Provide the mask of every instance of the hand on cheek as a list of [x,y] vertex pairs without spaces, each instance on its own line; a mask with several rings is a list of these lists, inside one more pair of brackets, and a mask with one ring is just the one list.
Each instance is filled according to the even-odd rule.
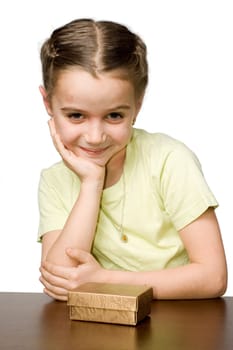
[[73,151],[67,148],[63,143],[60,136],[58,133],[57,133],[53,117],[48,122],[49,127],[51,136],[55,147],[58,152],[66,165],[73,171],[78,175],[81,181],[92,182],[96,180],[101,183],[105,182],[104,181],[105,175],[105,167],[100,166],[95,163],[76,155]]

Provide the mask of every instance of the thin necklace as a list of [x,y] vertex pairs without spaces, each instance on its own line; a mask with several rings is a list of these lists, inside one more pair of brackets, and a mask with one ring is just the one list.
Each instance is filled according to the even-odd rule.
[[[113,222],[112,223],[115,228],[120,235],[120,238],[122,242],[127,243],[128,241],[128,237],[124,232],[123,226],[124,222],[125,201],[126,197],[126,187],[124,170],[123,169],[122,178],[122,183],[123,193],[121,209],[120,223],[119,225]],[[103,212],[105,212],[105,215],[108,216],[108,214],[106,213],[102,205],[101,205]],[[110,218],[110,217],[108,218],[112,221]]]
[[123,197],[122,201],[121,214],[120,225],[116,225],[119,227],[117,229],[120,234],[120,238],[122,242],[127,243],[128,241],[128,236],[125,234],[123,229],[124,219],[125,204],[126,190],[125,177],[124,168],[123,171],[122,177],[123,191]]

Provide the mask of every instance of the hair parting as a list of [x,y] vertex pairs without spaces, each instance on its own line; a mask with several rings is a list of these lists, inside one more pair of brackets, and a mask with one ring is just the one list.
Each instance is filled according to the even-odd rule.
[[146,46],[140,37],[129,30],[126,26],[110,21],[95,21],[92,19],[77,19],[55,30],[42,46],[40,55],[42,64],[43,83],[48,95],[51,95],[56,84],[60,72],[75,67],[83,69],[96,77],[102,73],[113,71],[118,71],[120,75],[119,77],[131,80],[135,88],[136,95],[143,95],[148,82],[148,65],[146,55],[147,53]]

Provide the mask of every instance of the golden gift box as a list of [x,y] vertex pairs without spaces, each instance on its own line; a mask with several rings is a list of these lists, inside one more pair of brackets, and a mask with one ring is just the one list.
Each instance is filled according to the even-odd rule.
[[140,285],[112,284],[104,283],[87,283],[82,285],[75,290],[69,292],[67,305],[69,306],[70,318],[72,320],[87,321],[111,323],[129,325],[135,325],[149,314],[151,309],[151,302],[153,298],[153,291],[151,287]]

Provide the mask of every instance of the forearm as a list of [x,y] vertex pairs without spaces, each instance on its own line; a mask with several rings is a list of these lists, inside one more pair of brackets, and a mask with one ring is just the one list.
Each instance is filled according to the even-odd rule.
[[196,263],[191,263],[191,264],[174,268],[157,271],[141,272],[117,271],[107,271],[105,275],[104,281],[111,283],[141,284],[151,286],[153,289],[153,294],[155,299],[186,299],[211,298],[220,296],[225,292],[226,284],[226,271],[224,268],[219,271],[213,268],[204,267],[200,264]]
[[67,266],[72,265],[76,267],[77,263],[73,262],[65,253],[66,248],[71,247],[81,249],[89,252],[91,249],[96,227],[99,211],[100,202],[102,193],[102,184],[98,183],[92,183],[90,184],[82,184],[78,198],[74,205],[70,214],[61,232],[55,241],[51,246],[46,256],[47,260],[55,264]]

